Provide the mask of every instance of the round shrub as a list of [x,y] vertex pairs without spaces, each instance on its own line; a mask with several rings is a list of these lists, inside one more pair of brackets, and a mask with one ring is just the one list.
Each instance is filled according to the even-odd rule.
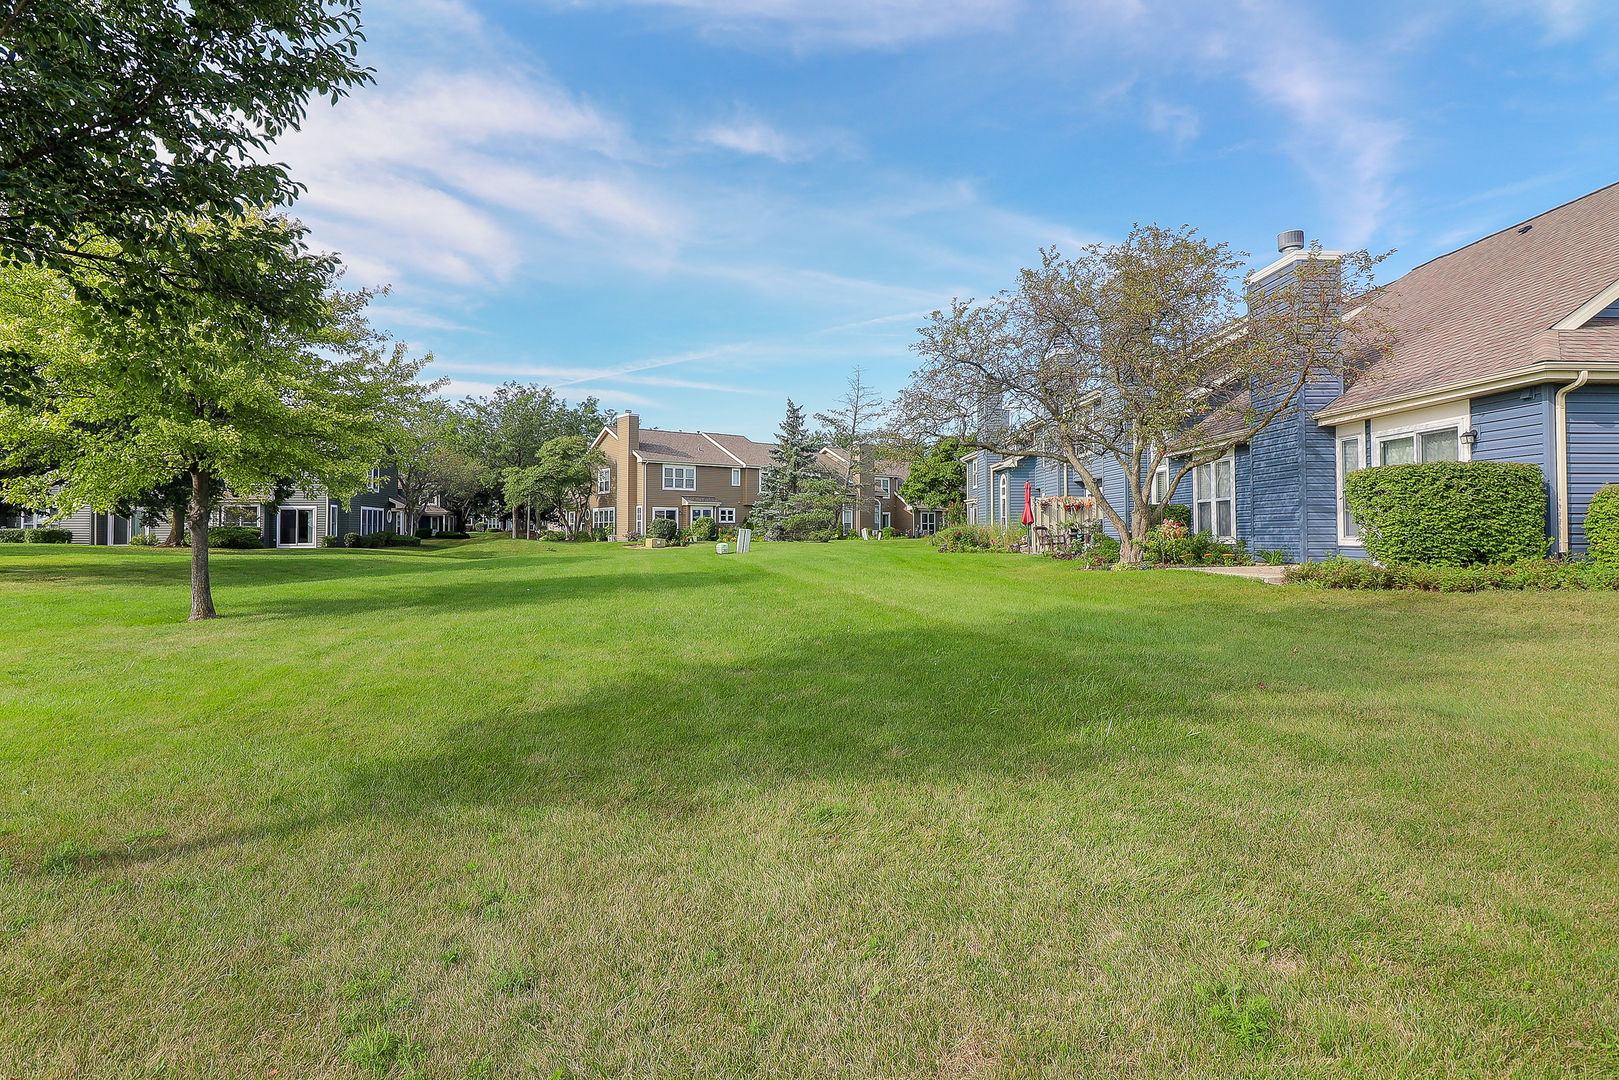
[[1599,564],[1619,566],[1619,484],[1610,484],[1598,490],[1590,501],[1584,522],[1584,532],[1593,557]]
[[679,526],[675,520],[667,518],[656,518],[650,523],[646,535],[650,538],[671,541],[677,539],[679,532]]
[[420,525],[414,531],[414,535],[418,538],[425,539],[430,538],[434,535],[434,531],[431,525]]
[[717,522],[712,518],[700,517],[693,521],[688,531],[689,538],[694,541],[703,542],[710,542],[717,539],[718,531]]
[[1163,522],[1174,522],[1184,527],[1186,532],[1190,533],[1192,522],[1192,511],[1190,507],[1183,504],[1171,503],[1164,506],[1163,517]]
[[1537,465],[1501,462],[1438,462],[1366,468],[1352,473],[1345,479],[1345,499],[1360,528],[1362,541],[1370,557],[1383,564],[1464,566],[1544,557],[1547,548],[1545,479]]
[[128,545],[138,547],[157,546],[159,542],[156,536],[148,533],[135,533],[129,537]]
[[208,530],[208,546],[212,548],[233,549],[262,549],[265,545],[260,529],[248,527],[215,527]]

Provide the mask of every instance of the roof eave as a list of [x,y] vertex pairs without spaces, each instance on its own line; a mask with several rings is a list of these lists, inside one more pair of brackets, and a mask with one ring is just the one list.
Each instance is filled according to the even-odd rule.
[[1565,361],[1555,365],[1536,365],[1515,369],[1482,379],[1476,378],[1439,387],[1396,396],[1343,409],[1333,409],[1331,405],[1312,416],[1322,426],[1349,423],[1390,413],[1445,404],[1465,398],[1480,397],[1545,382],[1572,381],[1583,371],[1589,371],[1593,382],[1619,382],[1619,363],[1570,363]]

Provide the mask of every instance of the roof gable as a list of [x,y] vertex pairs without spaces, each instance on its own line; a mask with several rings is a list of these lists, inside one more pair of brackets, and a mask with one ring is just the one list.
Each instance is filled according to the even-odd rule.
[[1619,282],[1619,187],[1617,183],[1419,266],[1386,287],[1384,303],[1397,338],[1390,355],[1378,361],[1323,412],[1330,414],[1559,360],[1593,347],[1590,320],[1619,297],[1604,298]]

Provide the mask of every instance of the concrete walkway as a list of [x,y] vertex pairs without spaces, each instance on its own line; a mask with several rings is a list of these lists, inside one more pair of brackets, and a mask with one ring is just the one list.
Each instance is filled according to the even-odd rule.
[[1269,584],[1278,585],[1283,584],[1283,573],[1285,568],[1281,566],[1255,565],[1251,566],[1234,566],[1180,567],[1176,568],[1206,573],[1255,579]]

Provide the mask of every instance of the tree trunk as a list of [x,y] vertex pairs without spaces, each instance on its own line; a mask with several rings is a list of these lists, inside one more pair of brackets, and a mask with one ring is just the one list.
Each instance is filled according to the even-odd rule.
[[170,534],[165,544],[171,547],[179,547],[184,538],[186,508],[180,505],[176,505],[171,508],[171,527]]
[[190,472],[192,483],[192,497],[189,509],[191,540],[191,573],[192,601],[189,621],[198,621],[217,617],[212,598],[209,573],[208,522],[208,510],[210,498],[210,478],[201,470],[194,468]]

